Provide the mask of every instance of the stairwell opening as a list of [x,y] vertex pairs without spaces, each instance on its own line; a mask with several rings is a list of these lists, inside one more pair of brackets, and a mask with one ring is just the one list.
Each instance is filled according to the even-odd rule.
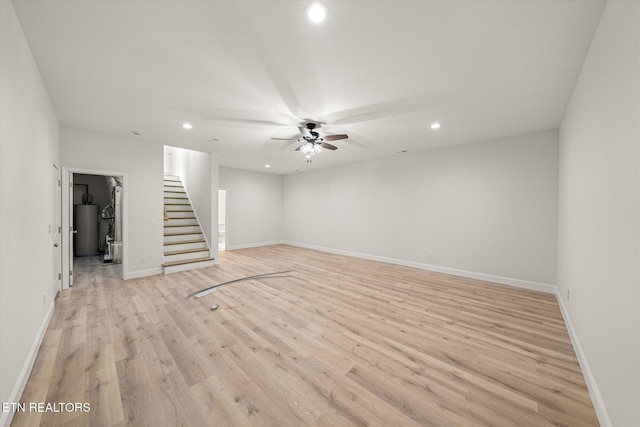
[[[214,195],[217,190],[212,184],[211,154],[174,147],[165,146],[164,157],[164,189],[163,270],[164,274],[213,266],[217,255],[217,228],[212,226],[217,223],[217,199]],[[212,237],[216,235],[216,242]]]

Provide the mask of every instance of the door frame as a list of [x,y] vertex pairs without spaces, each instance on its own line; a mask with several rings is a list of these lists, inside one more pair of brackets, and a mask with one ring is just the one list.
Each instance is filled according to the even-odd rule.
[[70,253],[72,242],[71,238],[72,226],[73,194],[73,174],[77,173],[82,174],[105,176],[120,176],[122,179],[122,238],[123,245],[122,250],[122,279],[127,279],[128,251],[128,193],[127,188],[128,178],[128,174],[124,172],[68,167],[63,167],[62,170],[62,276],[62,289],[64,290],[70,287],[71,272],[73,271],[73,257]]
[[52,245],[56,245],[54,251],[58,253],[54,257],[54,276],[58,275],[57,279],[54,279],[53,289],[55,294],[62,290],[63,253],[62,236],[62,188],[61,184],[62,180],[62,172],[60,166],[54,163],[51,163],[54,169],[55,179],[55,190],[53,196],[54,205],[52,206],[55,217],[53,219],[50,232],[52,237]]
[[[222,251],[227,251],[229,247],[229,196],[230,192],[228,188],[218,187],[218,198],[221,190],[225,192],[225,249]],[[216,240],[216,245],[219,245],[219,205],[218,208],[218,224],[216,225],[216,229],[218,238]]]

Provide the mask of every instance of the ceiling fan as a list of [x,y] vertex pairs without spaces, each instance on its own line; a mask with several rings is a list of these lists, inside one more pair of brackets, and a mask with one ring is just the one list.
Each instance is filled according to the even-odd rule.
[[335,150],[339,148],[327,142],[328,141],[334,141],[348,138],[348,134],[340,134],[320,136],[320,134],[317,130],[321,127],[321,122],[306,121],[298,126],[302,137],[296,138],[271,138],[274,140],[278,140],[297,141],[303,143],[294,150],[296,151],[300,151],[309,158],[314,155],[322,151],[322,149]]

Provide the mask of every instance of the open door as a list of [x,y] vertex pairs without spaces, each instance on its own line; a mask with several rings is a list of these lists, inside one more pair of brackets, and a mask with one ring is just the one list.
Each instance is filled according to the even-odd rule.
[[74,234],[78,232],[74,228],[74,206],[73,202],[74,198],[74,173],[69,171],[68,181],[69,179],[68,194],[68,198],[67,209],[69,209],[68,217],[69,219],[68,259],[69,261],[69,287],[73,287],[73,270],[74,248],[73,249]]
[[59,168],[53,164],[53,174],[51,183],[53,199],[52,201],[51,222],[49,229],[52,244],[53,266],[52,288],[55,294],[62,289],[62,246],[61,201],[61,177]]

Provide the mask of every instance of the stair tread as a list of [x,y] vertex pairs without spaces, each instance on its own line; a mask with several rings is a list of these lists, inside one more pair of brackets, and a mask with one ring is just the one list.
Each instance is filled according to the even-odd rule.
[[164,203],[165,205],[170,206],[191,206],[190,203]]
[[204,257],[202,258],[191,259],[187,260],[175,261],[168,262],[163,264],[164,267],[179,265],[188,264],[206,261],[212,261],[216,259],[212,257]]
[[203,239],[200,239],[198,240],[189,240],[173,242],[166,242],[165,241],[164,246],[170,246],[182,244],[204,243],[207,242]]
[[199,227],[199,225],[198,224],[195,224],[191,225],[164,225],[165,228],[169,228],[186,227]]
[[193,220],[198,219],[195,217],[169,217],[165,220]]
[[176,251],[172,251],[164,252],[164,255],[167,256],[173,255],[184,254],[199,252],[209,252],[209,248],[199,248],[195,249],[188,249]]
[[181,232],[177,233],[164,233],[164,237],[176,236],[185,235],[193,235],[204,234],[201,232]]

